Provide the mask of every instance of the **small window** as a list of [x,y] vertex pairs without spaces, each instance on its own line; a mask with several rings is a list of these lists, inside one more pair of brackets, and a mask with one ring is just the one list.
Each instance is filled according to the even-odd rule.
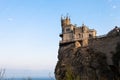
[[92,34],[89,34],[90,39],[92,36],[93,38]]
[[68,28],[67,27],[66,32],[70,32],[70,28]]

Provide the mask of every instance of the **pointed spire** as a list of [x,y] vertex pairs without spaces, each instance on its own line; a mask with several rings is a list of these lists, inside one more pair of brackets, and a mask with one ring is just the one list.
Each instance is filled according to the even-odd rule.
[[69,14],[68,12],[66,15],[66,19],[69,19],[69,16],[68,18]]
[[66,16],[67,18],[69,14],[67,12]]
[[69,21],[71,21],[70,16],[68,16]]
[[82,23],[82,26],[84,26],[84,20]]
[[61,20],[63,20],[63,15],[61,15]]

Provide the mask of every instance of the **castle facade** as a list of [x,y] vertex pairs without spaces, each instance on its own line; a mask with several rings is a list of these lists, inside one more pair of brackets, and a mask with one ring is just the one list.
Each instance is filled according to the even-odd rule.
[[82,26],[78,27],[75,25],[71,24],[71,21],[69,17],[67,16],[68,17],[63,17],[65,18],[61,17],[61,21],[62,33],[61,32],[60,36],[62,39],[60,42],[60,44],[71,43],[72,42],[76,42],[76,46],[77,44],[80,48],[80,45],[82,47],[83,45],[83,47],[88,45],[88,39],[90,38],[94,38],[96,35],[96,30],[92,29],[89,29],[86,25],[82,24]]

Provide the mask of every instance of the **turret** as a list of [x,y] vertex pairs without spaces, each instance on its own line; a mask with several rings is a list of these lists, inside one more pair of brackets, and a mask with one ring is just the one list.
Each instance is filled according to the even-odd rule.
[[67,15],[67,17],[63,17],[65,18],[61,17],[61,24],[62,28],[66,26],[70,25],[70,19]]
[[88,29],[84,24],[83,22],[82,27],[82,32],[84,33],[88,31]]
[[70,19],[67,15],[66,20],[66,25],[70,25]]
[[61,27],[63,28],[65,26],[66,22],[65,18],[64,20],[63,17],[61,17]]

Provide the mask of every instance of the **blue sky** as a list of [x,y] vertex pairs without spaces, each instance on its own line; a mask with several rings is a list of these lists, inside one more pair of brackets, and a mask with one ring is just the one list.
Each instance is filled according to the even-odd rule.
[[54,73],[54,70],[57,60],[59,41],[60,40],[59,35],[61,32],[60,19],[61,15],[67,16],[66,15],[68,12],[73,24],[77,24],[79,27],[84,21],[84,24],[88,26],[89,28],[93,28],[97,30],[98,35],[102,35],[107,33],[110,30],[114,28],[115,25],[120,26],[120,0],[0,0],[0,68],[5,68],[6,70],[6,76],[9,77],[29,77],[27,76],[36,77],[48,77],[50,73],[53,77]]

